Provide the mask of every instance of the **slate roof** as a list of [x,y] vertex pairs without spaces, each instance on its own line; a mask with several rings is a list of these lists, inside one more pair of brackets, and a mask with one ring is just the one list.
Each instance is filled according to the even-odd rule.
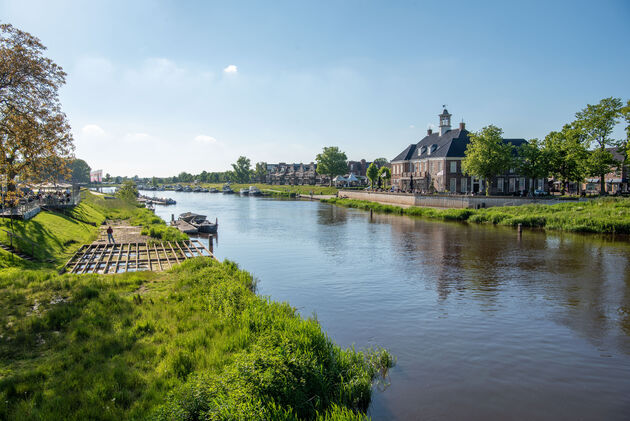
[[[428,158],[453,157],[464,158],[466,147],[470,141],[469,134],[467,130],[456,129],[447,131],[444,135],[440,136],[438,132],[427,135],[416,144],[410,145],[390,162],[412,160]],[[526,142],[526,139],[503,139],[504,142],[509,143],[517,147]]]

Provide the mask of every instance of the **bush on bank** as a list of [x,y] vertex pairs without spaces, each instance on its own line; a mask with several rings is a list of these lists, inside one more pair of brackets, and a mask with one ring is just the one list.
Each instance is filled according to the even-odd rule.
[[364,412],[369,404],[372,381],[393,365],[392,357],[384,350],[359,352],[352,349],[342,350],[330,341],[315,320],[303,319],[287,304],[279,304],[254,294],[255,282],[251,275],[230,262],[221,263],[207,258],[190,259],[167,273],[140,272],[116,275],[58,275],[50,271],[30,271],[11,269],[0,271],[0,419],[102,419],[109,420],[132,419],[187,420],[204,419],[322,419],[330,420],[365,419]]
[[577,232],[630,234],[630,198],[604,198],[585,201],[547,205],[538,204],[480,209],[441,209],[417,207],[402,208],[402,207],[352,199],[331,198],[322,202],[385,213],[395,213],[441,220],[464,221],[471,223],[486,223],[498,225],[515,226],[520,224],[525,227]]

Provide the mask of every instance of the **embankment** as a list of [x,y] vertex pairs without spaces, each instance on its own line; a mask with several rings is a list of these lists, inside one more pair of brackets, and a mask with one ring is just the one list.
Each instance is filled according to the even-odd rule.
[[610,234],[630,234],[630,199],[624,198],[610,198],[598,199],[581,202],[560,203],[553,205],[532,204],[528,205],[496,207],[485,209],[442,209],[412,206],[405,207],[360,200],[332,198],[323,202],[349,207],[386,213],[394,213],[440,220],[446,220],[512,226],[520,224],[525,227],[574,232],[580,232]]

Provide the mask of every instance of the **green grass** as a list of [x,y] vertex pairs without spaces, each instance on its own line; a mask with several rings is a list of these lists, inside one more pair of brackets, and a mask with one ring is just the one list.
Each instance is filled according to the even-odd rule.
[[323,202],[349,207],[375,211],[377,212],[402,214],[440,220],[463,221],[471,223],[481,223],[510,226],[516,226],[520,224],[525,227],[573,232],[630,234],[630,198],[606,198],[596,199],[580,202],[571,202],[552,205],[545,205],[539,204],[490,208],[477,210],[469,209],[441,209],[418,207],[405,208],[366,201],[333,198]]
[[394,364],[392,357],[384,350],[359,352],[352,349],[342,350],[331,342],[314,319],[302,319],[289,304],[275,303],[254,293],[255,280],[231,262],[220,263],[206,257],[186,261],[169,272],[160,274],[144,272],[115,275],[59,275],[51,271],[10,269],[0,270],[0,419],[46,420],[125,419],[175,420],[228,419],[284,419],[361,420],[370,401],[372,382]]
[[[0,253],[0,268],[18,266],[28,268],[60,266],[65,263],[81,245],[94,241],[98,235],[98,227],[107,219],[124,219],[135,225],[142,226],[144,234],[163,241],[182,241],[189,238],[175,228],[166,226],[164,221],[146,209],[119,199],[107,200],[102,197],[83,190],[81,204],[63,213],[44,211],[27,221],[0,218],[0,228],[12,231],[22,238],[13,238],[13,246],[23,252],[36,258],[38,264],[32,264],[5,252]],[[10,244],[11,240],[7,232],[0,230],[0,242]]]

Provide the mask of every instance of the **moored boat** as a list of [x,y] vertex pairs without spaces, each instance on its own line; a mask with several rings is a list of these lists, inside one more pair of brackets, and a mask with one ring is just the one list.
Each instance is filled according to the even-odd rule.
[[205,233],[217,233],[218,224],[217,222],[213,223],[210,222],[205,215],[197,214],[191,212],[187,212],[180,215],[178,220],[191,225],[196,228],[198,232]]
[[222,193],[227,194],[231,194],[235,193],[231,188],[229,185],[224,185],[222,189]]
[[239,195],[249,195],[249,189],[247,188],[244,188],[240,189],[239,193],[241,194]]
[[255,186],[250,186],[249,189],[249,195],[258,196],[262,195],[262,194],[259,188]]

